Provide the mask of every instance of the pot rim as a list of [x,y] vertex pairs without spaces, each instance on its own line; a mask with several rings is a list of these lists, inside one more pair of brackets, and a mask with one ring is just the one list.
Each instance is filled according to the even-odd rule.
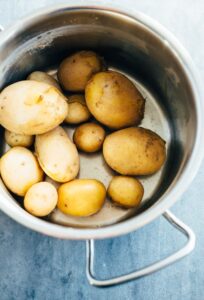
[[92,229],[86,228],[73,228],[48,222],[44,220],[36,218],[17,206],[17,204],[6,201],[9,197],[2,187],[0,198],[0,209],[14,220],[27,227],[43,234],[59,238],[79,240],[90,239],[98,239],[114,237],[129,233],[149,223],[162,214],[171,206],[175,203],[188,187],[194,178],[201,164],[204,154],[202,143],[204,139],[204,121],[202,121],[202,115],[204,115],[204,107],[201,100],[202,92],[200,78],[188,53],[176,38],[165,28],[152,18],[142,13],[135,10],[130,15],[127,10],[97,5],[57,5],[42,9],[16,22],[6,30],[0,34],[0,44],[5,42],[17,32],[47,15],[51,15],[61,11],[84,10],[91,10],[108,12],[123,17],[128,18],[133,22],[139,22],[152,31],[161,39],[165,42],[166,46],[170,48],[176,55],[190,83],[194,95],[197,118],[197,130],[193,150],[189,159],[182,173],[178,172],[171,185],[157,202],[146,211],[134,218],[128,219],[122,222],[105,227]]

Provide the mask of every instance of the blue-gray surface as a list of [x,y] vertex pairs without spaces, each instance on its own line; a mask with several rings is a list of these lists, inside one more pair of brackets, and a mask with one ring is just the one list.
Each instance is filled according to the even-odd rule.
[[[105,289],[98,289],[88,285],[85,275],[85,242],[57,240],[53,238],[46,237],[25,228],[10,219],[0,212],[0,300],[20,299],[61,300],[65,299],[76,300],[84,299],[113,300],[133,299],[144,300],[200,300],[204,299],[204,209],[204,164],[203,164],[194,182],[178,203],[172,208],[173,212],[193,228],[197,236],[196,248],[191,255],[172,266],[145,278],[116,287]],[[163,257],[180,246],[184,242],[182,237],[171,228],[162,217],[134,233],[118,238],[97,242],[98,257],[96,270],[100,276],[111,276],[138,268]],[[204,76],[204,2],[200,0],[159,0],[155,1],[149,0],[131,0],[121,1],[111,1],[121,5],[133,7],[153,17],[159,21],[175,34],[189,51],[202,75]],[[56,3],[56,0],[0,0],[0,23],[6,27],[11,22],[37,8]],[[102,2],[108,4],[111,0]]]

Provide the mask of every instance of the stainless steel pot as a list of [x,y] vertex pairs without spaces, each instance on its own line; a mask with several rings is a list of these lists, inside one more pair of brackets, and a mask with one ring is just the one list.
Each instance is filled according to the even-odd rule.
[[[111,216],[104,213],[101,218],[85,221],[67,220],[69,226],[54,223],[33,217],[24,210],[7,190],[1,181],[0,192],[0,209],[18,222],[32,229],[51,236],[67,239],[87,239],[87,275],[90,283],[99,286],[105,286],[119,283],[146,275],[159,269],[175,261],[189,253],[194,248],[195,237],[192,231],[167,210],[170,206],[176,202],[191,182],[197,172],[203,156],[204,123],[202,119],[204,111],[201,101],[201,95],[200,82],[189,56],[176,39],[163,27],[148,17],[138,12],[127,13],[104,7],[86,6],[77,7],[64,5],[43,10],[18,22],[13,26],[0,34],[0,84],[1,88],[15,81],[23,79],[32,71],[38,69],[46,69],[53,72],[60,61],[71,52],[81,49],[92,49],[99,52],[113,69],[118,69],[132,79],[147,99],[146,118],[142,125],[152,128],[163,136],[167,140],[168,158],[164,168],[157,174],[143,180],[147,193],[144,201],[139,211],[115,211]],[[131,232],[152,221],[162,214],[172,224],[189,238],[187,243],[182,249],[163,260],[141,270],[125,275],[107,280],[97,280],[93,274],[93,263],[94,239],[113,237]],[[83,157],[83,166],[87,172],[80,175],[92,177],[100,173],[105,181],[110,175],[99,158],[95,158],[94,162],[102,167],[104,172],[97,173],[94,168],[90,171],[91,165],[86,163],[86,157]],[[1,141],[1,152],[6,151],[2,136]],[[60,223],[60,217],[55,215],[53,221]],[[108,222],[103,223],[103,218]]]

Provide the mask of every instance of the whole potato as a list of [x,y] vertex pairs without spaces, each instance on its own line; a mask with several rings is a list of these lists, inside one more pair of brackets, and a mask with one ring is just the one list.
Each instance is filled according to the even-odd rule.
[[93,116],[101,123],[113,129],[118,129],[130,126],[139,124],[143,118],[145,105],[145,100],[141,94],[135,86],[128,78],[118,72],[110,71],[105,72],[101,72],[94,75],[88,83],[85,90],[85,95],[86,101],[88,108]]
[[93,179],[76,179],[72,181],[61,185],[58,191],[58,202],[57,206],[63,213],[75,216],[85,217],[97,213],[102,207],[104,203],[106,195],[106,190],[104,186],[100,181]]
[[38,160],[42,168],[47,175],[55,181],[60,182],[66,182],[71,180],[75,178],[79,171],[79,156],[76,147],[69,138],[67,134],[62,127],[56,127],[56,128],[44,134],[38,135],[36,136],[35,145],[35,149]]
[[142,199],[144,193],[144,189],[140,181],[132,177],[124,176],[115,176],[111,181],[108,188],[107,192],[112,201],[119,205],[124,206],[122,207],[130,208],[139,206],[140,203]]
[[42,181],[43,177],[43,172],[40,167],[36,158],[31,151],[23,147],[13,147],[7,152],[2,156],[0,163],[1,176],[5,184],[9,190],[16,194],[20,196],[24,196],[29,188],[34,184],[40,181]]
[[68,113],[67,117],[65,118],[65,122],[69,124],[78,124],[87,121],[91,116],[91,115],[86,105],[85,99],[83,95],[79,94],[75,94],[68,97],[69,110]]
[[29,147],[33,144],[34,138],[34,136],[29,135],[19,134],[12,132],[8,130],[5,130],[5,135],[4,133],[5,140],[8,145],[12,147],[16,146]]
[[154,173],[158,171],[165,162],[166,156],[165,141],[159,136],[155,133],[150,130],[140,127],[137,128],[133,127],[123,129],[115,132],[107,136],[104,142],[103,147],[103,152],[104,158],[107,164],[114,170],[119,173],[123,175],[149,175]]
[[1,125],[12,132],[28,135],[42,134],[54,128],[63,122],[68,113],[68,105],[65,97],[60,93],[58,89],[47,84],[35,81],[28,80],[26,81],[20,81],[5,88],[0,95],[0,121]]
[[24,206],[27,211],[31,214],[35,216],[42,217],[46,216],[52,212],[56,206],[57,205],[58,197],[57,191],[55,187],[51,184],[47,182],[40,182],[31,186],[28,190],[24,198]]
[[61,91],[60,85],[59,84],[56,79],[51,76],[48,74],[44,72],[40,71],[35,71],[31,73],[27,78],[27,80],[32,80],[45,83],[55,87],[59,90]]
[[103,64],[101,59],[97,54],[92,51],[79,51],[81,52],[77,52],[63,60],[61,64],[60,65],[58,72],[58,78],[60,83],[65,90],[74,92],[83,91],[88,81],[91,77],[94,74],[101,71],[103,68]]
[[80,125],[75,131],[73,137],[74,143],[76,144],[77,148],[85,152],[89,152],[90,153],[98,151],[102,148],[102,145],[105,138],[105,132],[103,128],[101,126],[94,123],[87,123]]

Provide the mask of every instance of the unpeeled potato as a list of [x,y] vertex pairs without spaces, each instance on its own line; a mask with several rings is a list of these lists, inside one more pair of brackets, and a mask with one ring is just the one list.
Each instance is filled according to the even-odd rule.
[[63,122],[68,112],[68,105],[66,99],[57,88],[51,86],[45,83],[29,80],[20,81],[10,85],[3,90],[0,95],[0,121],[1,125],[10,131],[16,133],[28,135],[42,134],[54,128]]
[[31,151],[23,147],[13,147],[1,157],[0,166],[1,176],[5,184],[9,190],[16,194],[20,196],[24,196],[29,188],[34,184],[40,181],[42,181],[43,177],[43,172],[39,165],[37,160]]
[[26,210],[30,213],[35,216],[42,217],[46,216],[52,212],[56,206],[58,200],[58,196],[56,188],[50,183],[46,182],[40,182],[31,186],[28,190],[25,196],[24,201],[24,206]]
[[70,56],[63,60],[61,64],[60,65],[58,72],[58,77],[59,81],[63,88],[67,91],[71,91],[75,92],[84,91],[86,85],[88,81],[91,77],[94,74],[102,70],[103,68],[103,64],[101,59],[95,52],[91,51],[79,51]]
[[127,208],[138,207],[142,199],[144,193],[144,189],[140,181],[135,178],[127,176],[114,176],[109,185],[107,192],[112,201],[117,204]]
[[36,136],[35,145],[35,149],[38,160],[42,168],[47,175],[55,181],[60,182],[66,182],[71,180],[75,178],[79,171],[79,156],[76,147],[69,138],[65,130],[59,126],[54,129],[44,134],[38,135]]
[[123,175],[148,175],[152,174],[156,172],[161,168],[165,161],[166,157],[165,141],[158,135],[152,131],[141,127],[131,127],[129,128],[123,129],[110,134],[106,138],[103,145],[103,152],[104,158],[107,164],[114,170],[119,173]]
[[100,125],[93,123],[89,122],[91,123],[85,123],[79,126],[75,131],[73,136],[73,140],[77,147],[79,149],[85,152],[92,153],[100,150],[102,147],[103,142],[105,138],[105,131]]
[[93,179],[77,179],[61,185],[58,191],[59,199],[58,197],[58,202],[57,206],[63,213],[75,216],[84,217],[89,216],[98,212],[102,207],[104,203],[106,194],[106,190],[104,185],[100,181]]
[[5,140],[8,145],[12,147],[16,146],[29,147],[33,144],[34,138],[34,136],[30,135],[19,134],[12,132],[8,130],[5,130],[5,135],[4,133]]
[[48,74],[44,72],[40,71],[35,71],[31,73],[27,78],[27,80],[32,80],[45,83],[55,87],[59,90],[61,91],[60,85],[59,84],[56,79],[51,76]]
[[86,103],[91,114],[101,123],[109,127],[114,129],[118,129],[131,126],[132,125],[138,125],[141,121],[144,115],[145,101],[143,97],[139,91],[136,87],[128,78],[121,74],[117,72],[113,71],[107,71],[95,74],[90,80],[86,86],[85,93]]
[[76,94],[68,97],[69,110],[68,113],[67,117],[65,118],[65,122],[69,124],[78,124],[84,122],[86,122],[91,116],[91,115],[87,107],[85,100],[84,95],[80,94]]

